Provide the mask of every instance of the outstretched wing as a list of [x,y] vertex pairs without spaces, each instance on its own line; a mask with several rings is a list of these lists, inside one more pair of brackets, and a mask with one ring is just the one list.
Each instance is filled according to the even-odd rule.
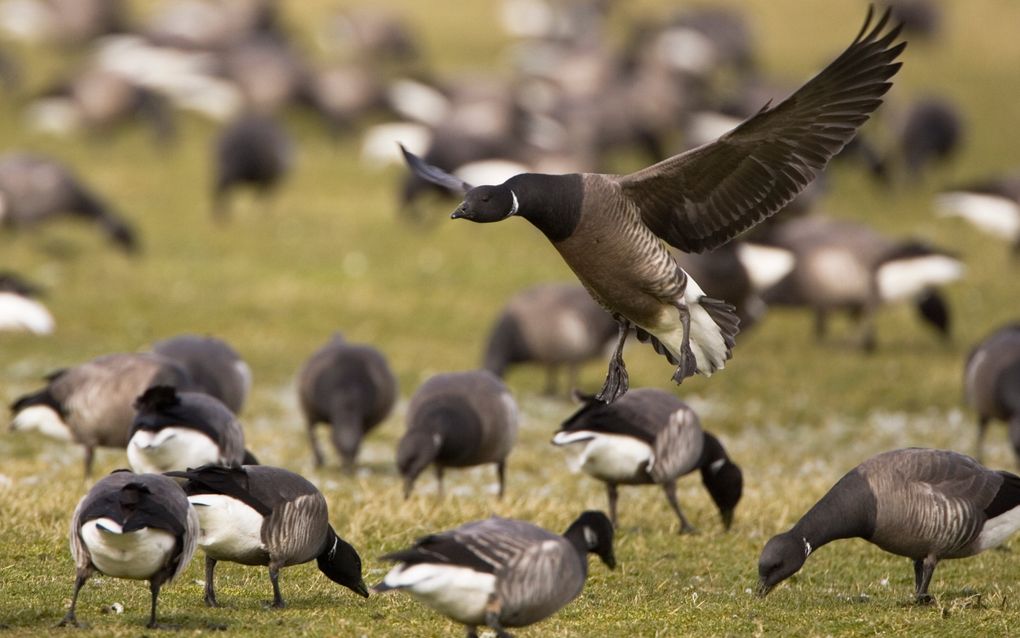
[[882,35],[890,17],[888,9],[871,30],[872,9],[856,39],[837,59],[774,109],[768,106],[716,141],[691,150],[634,173],[617,178],[623,193],[634,203],[647,227],[670,244],[686,252],[700,252],[717,247],[784,207],[824,168],[830,159],[846,145],[881,102],[901,64],[894,62],[906,46],[905,42],[894,44],[902,25],[897,25]]
[[400,143],[400,148],[407,164],[416,175],[430,182],[456,192],[465,193],[474,187],[459,178],[433,165],[427,163],[421,158],[408,150]]

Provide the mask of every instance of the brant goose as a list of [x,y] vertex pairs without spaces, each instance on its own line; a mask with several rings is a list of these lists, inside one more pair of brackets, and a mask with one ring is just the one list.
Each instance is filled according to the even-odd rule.
[[178,362],[188,373],[193,383],[192,389],[201,391],[222,401],[224,405],[237,415],[241,412],[252,385],[252,373],[250,367],[230,345],[221,339],[188,334],[184,334],[156,342],[152,347],[153,352]]
[[928,589],[934,569],[941,559],[968,557],[999,545],[1020,528],[1020,477],[1008,472],[987,469],[970,457],[951,451],[909,448],[879,454],[865,461],[842,478],[788,531],[774,537],[765,545],[759,561],[760,594],[765,595],[776,585],[798,571],[812,552],[831,541],[843,538],[862,538],[891,553],[911,558],[914,563],[916,602],[932,602]]
[[46,377],[47,386],[40,390],[20,397],[10,406],[13,414],[11,430],[37,430],[46,435],[57,439],[77,442],[85,448],[84,471],[86,477],[90,476],[96,446],[123,448],[127,445],[136,411],[132,403],[151,385],[169,385],[186,388],[190,381],[185,371],[173,362],[157,355],[138,353],[105,355],[72,368],[59,370]]
[[285,604],[280,592],[278,577],[281,568],[316,560],[319,570],[333,581],[365,597],[369,595],[361,576],[361,560],[355,548],[339,537],[329,522],[326,499],[314,485],[299,475],[281,468],[266,466],[223,467],[210,465],[184,471],[167,472],[167,476],[186,480],[184,489],[198,514],[201,528],[198,544],[206,554],[205,602],[210,606],[217,606],[214,585],[214,572],[217,561],[223,560],[248,565],[267,565],[274,595],[272,606],[281,609]]
[[263,198],[270,193],[289,170],[293,152],[292,140],[283,127],[270,117],[252,113],[241,116],[228,125],[220,134],[215,145],[215,173],[213,191],[213,212],[220,219],[225,219],[229,212],[229,192],[237,185],[245,184],[254,187]]
[[499,497],[504,493],[506,459],[515,443],[518,427],[518,409],[509,391],[501,381],[487,370],[437,374],[427,380],[412,396],[407,413],[407,429],[397,448],[397,467],[404,480],[404,496],[409,497],[416,479],[427,466],[434,465],[440,497],[443,493],[443,470],[448,467],[466,467],[490,463],[496,463],[499,485]]
[[581,286],[574,284],[540,284],[520,292],[510,299],[493,325],[483,355],[483,367],[502,378],[509,366],[532,362],[545,366],[547,373],[546,394],[557,395],[557,369],[564,365],[568,371],[568,391],[577,386],[579,365],[604,355],[616,332],[616,321],[602,309]]
[[586,511],[560,536],[525,521],[495,517],[468,523],[454,529],[421,538],[410,548],[383,556],[398,563],[373,590],[380,593],[395,589],[404,590],[448,617],[467,626],[469,637],[477,637],[476,626],[483,625],[492,628],[500,638],[510,636],[503,627],[523,627],[547,618],[579,595],[587,577],[587,553],[596,553],[610,569],[615,567],[612,524],[602,512]]
[[134,403],[137,413],[133,423],[127,448],[127,456],[132,469],[140,473],[147,472],[158,473],[210,464],[225,465],[255,464],[254,457],[245,450],[243,430],[235,415],[218,399],[201,392],[178,392],[170,386],[155,386],[146,390]]
[[957,106],[947,99],[939,96],[927,96],[913,103],[906,114],[899,135],[897,152],[906,170],[907,177],[916,182],[926,169],[949,159],[958,152],[965,136],[965,122]]
[[583,174],[554,175],[520,174],[497,186],[471,186],[409,153],[404,154],[416,175],[467,194],[451,217],[492,223],[513,216],[522,216],[544,233],[595,299],[619,321],[619,339],[599,398],[610,403],[626,391],[628,383],[621,350],[630,328],[678,367],[672,378],[678,382],[698,371],[706,375],[722,368],[731,353],[738,321],[729,304],[705,296],[701,289],[676,263],[659,239],[685,252],[702,252],[719,246],[781,209],[823,169],[831,157],[840,151],[879,104],[900,64],[895,62],[906,43],[895,43],[900,27],[887,30],[888,13],[873,26],[871,10],[859,35],[844,53],[786,100],[773,108],[766,105],[759,113],[713,143],[686,152],[629,175]]
[[96,223],[117,246],[127,252],[135,252],[139,246],[134,231],[126,221],[117,215],[98,197],[82,184],[66,166],[51,158],[25,153],[8,153],[0,157],[0,227],[31,226],[65,214]]
[[860,223],[811,216],[792,220],[775,228],[769,239],[777,247],[791,251],[795,259],[793,271],[762,295],[769,305],[807,306],[814,310],[816,336],[820,339],[825,336],[828,316],[832,311],[846,311],[860,322],[860,345],[867,351],[876,347],[874,318],[877,311],[883,305],[903,301],[913,301],[921,318],[945,336],[949,337],[950,321],[949,308],[936,288],[961,278],[964,268],[961,262],[949,253],[916,240],[893,240]]
[[983,180],[944,191],[936,197],[936,208],[939,215],[961,217],[985,233],[1011,242],[1014,257],[1020,258],[1020,171],[1014,171],[1004,176]]
[[7,272],[0,272],[0,331],[26,331],[36,334],[43,335],[52,334],[55,327],[55,320],[44,304],[32,298],[40,293],[38,288],[13,273]]
[[740,468],[730,460],[718,439],[703,430],[695,412],[679,399],[661,389],[644,388],[633,390],[608,406],[592,397],[586,397],[585,404],[562,424],[551,443],[561,446],[584,443],[577,466],[585,472],[606,483],[611,522],[617,526],[617,485],[658,484],[662,486],[669,503],[680,522],[680,534],[697,532],[681,511],[676,495],[676,479],[697,469],[701,472],[702,481],[719,510],[725,528],[729,530],[735,508],[742,495],[743,480]]
[[111,577],[150,581],[151,609],[147,628],[157,628],[156,615],[157,597],[162,586],[178,577],[186,568],[194,553],[199,532],[199,519],[182,490],[172,479],[156,474],[134,474],[126,470],[118,470],[97,482],[78,504],[74,512],[70,528],[70,548],[77,569],[71,606],[58,626],[80,626],[75,613],[79,592],[89,578],[97,572]]
[[315,426],[321,423],[330,424],[332,442],[346,470],[352,471],[364,435],[385,420],[392,410],[398,395],[397,381],[382,353],[371,346],[349,343],[338,332],[304,364],[299,376],[299,396],[301,408],[305,418],[316,467],[322,467],[324,458],[315,434]]
[[983,444],[988,424],[994,418],[1008,423],[1010,439],[1016,454],[1020,460],[1020,324],[1011,324],[998,329],[973,348],[966,360],[964,378],[965,401],[978,413],[978,432],[975,450],[976,459],[981,460]]

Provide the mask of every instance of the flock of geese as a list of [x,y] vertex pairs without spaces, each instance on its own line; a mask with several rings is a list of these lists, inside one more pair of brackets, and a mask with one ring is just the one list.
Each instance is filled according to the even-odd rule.
[[[776,226],[768,218],[791,208],[843,147],[875,160],[856,132],[879,106],[901,65],[903,22],[870,12],[848,49],[785,100],[743,113],[700,145],[624,176],[585,170],[541,172],[539,136],[529,138],[529,152],[500,158],[510,177],[501,180],[463,169],[472,160],[497,158],[493,139],[483,152],[442,126],[471,122],[445,103],[423,146],[420,129],[398,128],[408,172],[400,192],[408,210],[426,192],[463,198],[451,217],[485,224],[523,217],[547,238],[583,285],[539,285],[510,300],[491,330],[481,370],[436,374],[416,389],[407,407],[406,430],[394,453],[406,498],[430,466],[442,495],[445,469],[493,464],[503,496],[506,460],[518,437],[518,405],[501,378],[511,365],[535,361],[549,367],[547,391],[558,392],[556,369],[570,368],[569,388],[576,386],[576,366],[613,348],[604,385],[564,421],[550,442],[577,450],[576,467],[606,484],[609,512],[585,511],[560,535],[522,520],[493,517],[435,533],[383,558],[395,564],[373,591],[403,590],[466,627],[470,637],[483,625],[502,635],[550,616],[581,594],[591,553],[613,569],[619,485],[660,485],[683,534],[697,530],[676,499],[677,479],[697,471],[727,530],[743,493],[744,473],[689,406],[665,390],[630,387],[622,348],[631,334],[668,360],[676,384],[695,374],[711,375],[725,368],[740,329],[755,323],[767,303],[812,307],[820,337],[830,312],[846,310],[861,320],[860,346],[875,349],[874,314],[883,304],[910,299],[925,320],[945,335],[951,315],[937,287],[960,278],[963,266],[950,252],[916,241],[890,239],[863,225],[806,215]],[[284,606],[279,570],[314,560],[325,577],[367,598],[359,552],[332,527],[325,497],[314,484],[290,470],[258,464],[237,417],[251,388],[252,373],[233,347],[214,337],[182,335],[154,343],[147,352],[106,355],[51,374],[42,388],[13,400],[12,430],[33,430],[83,446],[85,476],[90,476],[96,447],[124,448],[129,466],[96,481],[72,514],[70,541],[76,572],[71,605],[60,624],[77,625],[78,593],[94,573],[150,582],[150,627],[156,627],[159,589],[184,571],[198,547],[205,553],[205,604],[216,607],[215,566],[221,561],[267,566],[275,608]],[[1020,476],[988,468],[958,452],[911,448],[874,455],[845,475],[791,529],[768,540],[758,562],[761,596],[801,569],[812,552],[835,539],[858,537],[914,562],[916,601],[929,603],[932,574],[940,560],[973,555],[1001,544],[1020,527]],[[380,350],[335,335],[309,358],[298,374],[298,394],[316,467],[325,463],[315,430],[324,423],[345,471],[353,471],[364,436],[390,416],[398,397],[397,380]],[[0,159],[0,223],[33,224],[59,213],[89,218],[125,251],[140,246],[133,227],[58,162],[15,152]],[[272,116],[252,110],[226,126],[214,150],[213,212],[225,219],[233,185],[246,182],[270,190],[288,169],[291,141]],[[988,422],[1005,420],[1020,458],[1020,324],[998,329],[972,351],[965,368],[965,397],[979,415],[978,457]],[[939,206],[1020,242],[1020,200],[1006,181],[943,193]],[[951,150],[961,127],[951,108],[928,102],[904,132],[903,163],[910,174]],[[49,334],[56,323],[25,280],[7,273],[0,277],[0,327]],[[336,127],[349,126],[353,113],[326,93],[326,78],[288,67],[300,84],[277,94],[233,78],[250,100],[307,100]],[[167,132],[164,98],[181,99],[169,84],[143,83],[122,68],[133,115],[143,114]],[[253,58],[281,45],[271,3],[254,2],[247,17],[262,39],[249,43]],[[186,30],[116,43],[138,57],[157,56]],[[433,95],[410,82],[396,85],[394,104],[428,103]],[[625,132],[655,156],[662,150],[654,129],[632,126]],[[576,3],[572,38],[581,38],[599,3]],[[736,44],[723,49],[725,29],[709,30],[737,70],[749,64]],[[409,40],[392,28],[386,44],[414,56]],[[553,126],[551,111],[530,121],[535,130]],[[590,139],[592,150],[614,145],[615,138]],[[226,67],[246,68],[239,50]],[[119,94],[113,80],[100,94]],[[206,90],[224,92],[209,76]],[[511,14],[528,3],[507,2]],[[60,98],[77,100],[72,86]],[[51,102],[36,114],[57,112]]]

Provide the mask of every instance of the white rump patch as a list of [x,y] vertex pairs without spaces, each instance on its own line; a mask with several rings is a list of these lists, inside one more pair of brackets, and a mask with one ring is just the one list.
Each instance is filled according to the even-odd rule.
[[709,111],[702,111],[693,114],[686,130],[685,142],[691,147],[699,146],[715,141],[738,126],[743,120],[720,113]]
[[465,182],[473,186],[490,185],[498,185],[517,175],[528,171],[528,167],[513,161],[498,159],[490,159],[468,163],[456,169],[453,174]]
[[265,550],[261,538],[261,530],[264,519],[258,512],[241,501],[228,496],[217,494],[199,494],[187,497],[189,501],[194,507],[199,519],[200,533],[197,543],[210,557],[219,560],[232,560]]
[[212,463],[222,463],[221,452],[217,444],[205,434],[196,430],[181,426],[169,426],[156,431],[140,430],[133,435],[127,446],[128,460],[133,470],[138,473],[152,472],[157,473],[173,470],[180,470]]
[[736,248],[737,256],[747,273],[755,290],[763,291],[775,285],[794,269],[796,259],[792,252],[784,249],[756,244],[740,243]]
[[27,331],[36,334],[50,334],[54,331],[55,323],[54,318],[45,306],[38,301],[10,292],[0,292],[0,331]]
[[438,90],[423,83],[408,79],[399,79],[391,83],[387,91],[388,101],[395,111],[408,118],[434,127],[439,125],[447,116],[450,110],[449,100]]
[[11,425],[14,431],[37,431],[46,436],[63,441],[73,441],[73,436],[70,428],[57,412],[48,406],[40,405],[34,405],[21,410],[15,415]]
[[570,445],[576,443],[587,443],[576,462],[577,467],[595,478],[606,481],[620,482],[632,479],[643,470],[647,470],[654,459],[652,447],[643,441],[629,436],[580,430],[572,432],[559,432],[553,439],[554,445]]
[[432,136],[430,129],[420,123],[404,122],[393,122],[376,125],[370,128],[363,134],[360,152],[360,159],[363,164],[373,168],[380,168],[390,165],[403,166],[404,159],[398,144],[402,144],[406,149],[415,154],[421,156],[425,154],[431,142]]
[[884,301],[894,301],[914,298],[927,289],[955,281],[963,275],[964,267],[960,261],[944,255],[928,255],[906,259],[895,260],[882,265],[877,272],[877,280],[880,298]]
[[475,625],[484,623],[485,609],[491,594],[495,591],[496,579],[493,574],[476,571],[470,568],[429,563],[421,563],[412,566],[398,565],[387,574],[383,581],[387,586],[406,590],[424,603],[451,618],[464,624]]
[[714,67],[716,59],[716,50],[715,46],[709,37],[697,30],[684,27],[676,27],[668,30],[660,35],[655,43],[655,50],[658,58],[675,70],[700,75],[706,73]]
[[977,552],[999,546],[1020,529],[1020,505],[986,521],[977,539]]
[[85,522],[81,528],[81,537],[89,553],[92,563],[103,573],[109,576],[132,579],[147,579],[164,566],[176,546],[176,537],[166,530],[145,528],[126,533],[122,533],[122,527],[112,519],[101,518]]
[[956,216],[961,217],[982,231],[1000,237],[1014,239],[1020,236],[1020,204],[1010,199],[994,195],[960,192],[949,192],[935,197],[936,209],[940,216]]

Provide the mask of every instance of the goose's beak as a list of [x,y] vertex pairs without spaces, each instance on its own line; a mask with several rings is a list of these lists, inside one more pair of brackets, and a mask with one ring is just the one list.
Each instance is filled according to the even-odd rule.
[[756,593],[759,598],[763,598],[767,596],[770,591],[772,590],[773,586],[768,585],[764,580],[760,580],[757,588]]
[[461,203],[457,208],[451,215],[451,219],[456,219],[461,218],[466,216],[467,214],[466,208],[464,203]]

